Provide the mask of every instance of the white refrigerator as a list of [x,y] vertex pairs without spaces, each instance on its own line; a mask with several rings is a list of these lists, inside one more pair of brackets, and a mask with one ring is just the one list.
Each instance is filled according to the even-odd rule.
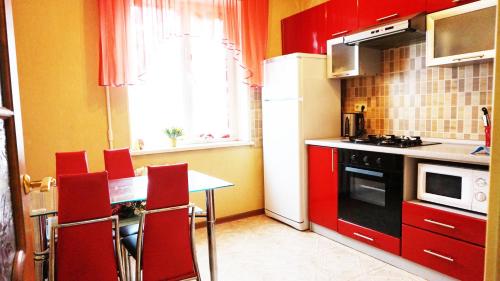
[[262,97],[264,185],[265,191],[265,214],[300,230],[305,230],[309,228],[307,200],[307,153],[305,139],[313,139],[339,137],[341,132],[341,97],[339,80],[328,79],[326,71],[326,56],[298,53],[272,58],[264,61],[264,81]]

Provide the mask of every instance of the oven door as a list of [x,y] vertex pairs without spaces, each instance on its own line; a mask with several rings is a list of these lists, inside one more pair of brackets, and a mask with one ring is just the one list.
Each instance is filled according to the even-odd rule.
[[449,166],[429,164],[424,164],[422,163],[418,165],[418,187],[417,198],[421,200],[432,202],[453,207],[471,210],[473,192],[472,183],[472,174],[470,169],[461,168]]
[[402,188],[403,182],[401,173],[386,172],[346,165],[341,165],[342,171],[341,184],[339,190],[339,217],[343,220],[397,237],[401,236],[401,220]]

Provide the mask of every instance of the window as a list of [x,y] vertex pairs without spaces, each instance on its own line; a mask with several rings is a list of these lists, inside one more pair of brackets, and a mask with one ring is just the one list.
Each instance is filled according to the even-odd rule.
[[168,139],[164,132],[165,128],[178,127],[183,129],[184,135],[180,139],[180,145],[209,142],[244,140],[249,140],[249,112],[247,86],[242,83],[244,72],[234,58],[235,54],[222,43],[223,33],[222,21],[206,20],[199,18],[192,18],[189,22],[193,34],[210,34],[210,36],[173,36],[158,44],[155,52],[154,59],[149,65],[148,71],[141,84],[128,86],[130,126],[132,144],[136,144],[141,139],[144,144],[144,149],[158,149],[169,145]]

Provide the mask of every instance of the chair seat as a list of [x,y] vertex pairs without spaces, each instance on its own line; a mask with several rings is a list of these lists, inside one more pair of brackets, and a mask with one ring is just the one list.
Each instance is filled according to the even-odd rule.
[[129,225],[120,227],[120,237],[124,238],[129,236],[134,235],[138,233],[138,229],[139,225],[137,224],[133,224]]
[[133,234],[135,235],[130,235],[126,237],[125,237],[121,240],[122,244],[130,254],[131,255],[135,258],[137,255],[137,234]]
[[[138,232],[138,224],[130,224],[132,225],[128,225],[120,227],[120,237],[122,237],[122,238],[137,234]],[[199,217],[203,217],[206,216],[206,213],[200,208],[196,206],[195,207],[194,212],[195,210],[195,216]]]

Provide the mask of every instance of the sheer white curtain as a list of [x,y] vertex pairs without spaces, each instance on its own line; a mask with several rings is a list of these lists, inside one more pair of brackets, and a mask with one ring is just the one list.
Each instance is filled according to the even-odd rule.
[[174,127],[182,128],[185,133],[183,143],[198,143],[206,141],[225,140],[232,140],[241,138],[238,129],[240,122],[245,122],[243,117],[238,116],[238,103],[246,101],[246,87],[236,87],[243,82],[244,71],[239,67],[234,57],[240,55],[234,50],[229,49],[221,43],[224,37],[223,24],[221,20],[215,21],[197,17],[190,17],[189,24],[192,34],[184,36],[172,36],[162,41],[156,48],[154,58],[150,62],[143,82],[128,87],[129,93],[129,106],[132,141],[142,140],[146,147],[155,148],[165,146],[168,142],[163,132],[165,128]]

